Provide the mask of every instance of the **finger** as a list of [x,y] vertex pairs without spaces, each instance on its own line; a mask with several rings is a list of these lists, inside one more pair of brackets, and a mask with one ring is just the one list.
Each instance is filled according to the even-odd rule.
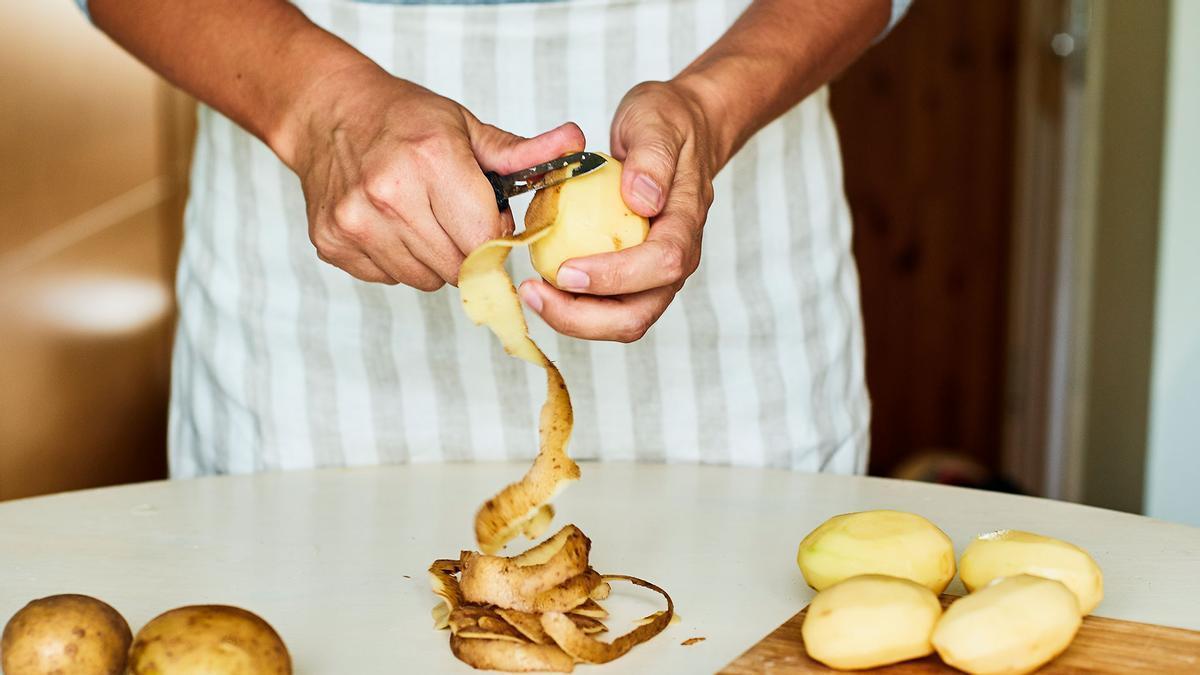
[[473,154],[484,171],[493,171],[503,174],[512,173],[586,148],[584,134],[575,123],[569,122],[532,138],[523,138],[468,117],[469,132]]
[[426,195],[419,198],[413,197],[407,203],[414,206],[406,211],[405,225],[400,231],[400,237],[410,253],[446,283],[456,284],[459,270],[465,257],[459,248],[434,215]]
[[[333,221],[315,229],[313,241],[321,258],[363,280],[387,283],[402,283],[423,290],[435,290],[443,284],[442,279],[424,264],[414,258],[401,238],[405,223],[399,218],[381,213],[363,194],[352,194],[338,204],[333,213]],[[387,278],[379,279],[380,270]]]
[[457,157],[447,158],[436,180],[429,183],[429,202],[434,217],[464,257],[485,242],[503,235],[507,224],[496,204],[493,189],[481,170],[469,146],[463,142]]
[[367,256],[357,253],[344,252],[340,254],[336,254],[332,257],[324,253],[318,252],[318,257],[324,262],[340,269],[357,279],[368,282],[396,285],[398,280],[378,266]]
[[678,130],[657,119],[648,122],[643,115],[631,114],[622,116],[613,132],[612,145],[615,153],[623,153],[623,166],[621,190],[624,201],[633,211],[645,217],[657,216],[663,209],[673,182],[684,140]]
[[398,285],[398,280],[378,266],[369,258],[365,256],[342,265],[341,268],[352,276],[358,279],[366,282],[379,283],[390,285]]
[[583,339],[616,341],[628,343],[640,339],[666,309],[677,291],[677,287],[665,287],[617,298],[576,295],[558,290],[541,279],[531,279],[522,284],[519,291],[522,302],[536,312],[549,325],[561,334]]
[[605,296],[613,296],[631,294],[680,283],[693,273],[699,264],[704,216],[698,205],[687,205],[682,197],[682,190],[672,198],[681,202],[672,204],[651,226],[647,238],[643,243],[618,251],[571,259],[564,262],[558,271],[557,278],[560,287],[571,292]]
[[366,252],[371,262],[399,282],[422,291],[436,291],[446,283],[434,270],[415,258],[401,239],[400,232],[403,222],[389,222],[382,224],[379,235],[372,250]]
[[511,209],[505,211],[501,214],[502,222],[502,236],[511,236],[515,231],[515,221]]

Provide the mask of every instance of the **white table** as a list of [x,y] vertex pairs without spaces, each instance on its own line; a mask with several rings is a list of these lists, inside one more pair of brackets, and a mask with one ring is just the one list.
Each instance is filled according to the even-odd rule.
[[[190,603],[232,603],[259,613],[279,630],[291,650],[299,674],[472,673],[449,654],[446,633],[432,631],[429,610],[435,603],[425,572],[430,561],[473,547],[472,518],[478,503],[525,470],[524,464],[473,464],[331,470],[155,483],[80,492],[0,504],[0,622],[32,598],[63,592],[89,593],[110,602],[127,617],[134,631],[160,611]],[[811,595],[794,562],[796,546],[805,533],[832,514],[891,507],[923,514],[945,529],[960,550],[976,533],[1005,527],[1026,529],[1066,539],[1089,549],[1105,572],[1106,597],[1096,614],[1200,630],[1200,529],[1078,505],[890,480],[684,465],[584,464],[583,479],[560,496],[554,528],[574,521],[593,539],[592,562],[599,571],[637,575],[662,585],[674,598],[683,621],[620,660],[602,667],[580,666],[581,673],[711,672],[717,670],[804,606]],[[703,635],[708,640],[685,648],[682,639]]]

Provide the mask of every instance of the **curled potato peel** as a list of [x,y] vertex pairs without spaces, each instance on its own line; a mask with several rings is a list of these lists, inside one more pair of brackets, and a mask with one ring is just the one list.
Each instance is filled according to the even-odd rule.
[[609,662],[624,655],[635,646],[655,636],[670,624],[674,613],[673,601],[665,591],[652,583],[633,577],[622,575],[606,575],[605,580],[623,580],[659,593],[664,597],[667,603],[667,609],[648,623],[640,626],[608,643],[601,642],[587,635],[565,614],[558,612],[547,612],[542,615],[541,622],[544,630],[564,652],[581,661],[596,664]]
[[573,672],[575,660],[553,644],[543,645],[532,643],[523,643],[519,644],[498,640],[476,639],[462,638],[452,635],[450,639],[451,652],[460,660],[478,669],[514,672]]
[[584,572],[587,566],[590,541],[576,526],[568,525],[542,544],[520,555],[508,558],[467,552],[464,556],[460,584],[465,599],[472,602],[485,602],[503,607],[512,607],[523,599],[551,589]]
[[518,643],[522,643],[527,641],[525,637],[507,621],[502,618],[494,608],[475,605],[464,605],[454,610],[447,619],[452,635],[462,638],[501,640]]
[[[574,662],[602,663],[616,659],[673,624],[676,618],[672,599],[658,585],[626,575],[601,575],[589,567],[554,586],[534,593],[561,574],[560,561],[570,558],[565,552],[572,542],[587,542],[576,564],[587,565],[590,541],[572,524],[544,542],[519,555],[503,558],[463,551],[460,560],[436,560],[430,567],[431,586],[442,602],[434,608],[435,628],[450,629],[452,653],[474,667],[518,672],[530,670],[563,671],[566,656],[573,668]],[[608,596],[614,581],[626,581],[661,593],[667,601],[667,607],[635,623],[634,629],[609,643],[591,637],[609,629],[601,620],[609,614],[594,598]],[[460,576],[464,579],[472,574],[473,595],[464,593]],[[473,561],[494,558],[494,564],[472,567]]]
[[[460,270],[459,282],[462,304],[467,315],[474,323],[487,325],[501,342],[507,353],[545,369],[547,378],[547,398],[542,408],[539,425],[540,451],[524,478],[507,486],[481,507],[476,516],[475,529],[477,541],[485,554],[495,553],[539,518],[548,521],[553,512],[542,510],[566,485],[580,477],[580,468],[565,452],[573,424],[573,414],[568,391],[560,372],[530,338],[518,295],[503,265],[512,247],[529,244],[550,233],[550,228],[527,229],[519,235],[492,240],[478,247],[465,260]],[[539,524],[534,522],[531,529],[535,531]]]
[[[541,625],[540,614],[500,608],[495,612],[527,639],[537,644],[554,644],[553,640],[547,635]],[[607,631],[607,627],[597,619],[579,615],[572,612],[566,614],[584,633],[590,635]]]

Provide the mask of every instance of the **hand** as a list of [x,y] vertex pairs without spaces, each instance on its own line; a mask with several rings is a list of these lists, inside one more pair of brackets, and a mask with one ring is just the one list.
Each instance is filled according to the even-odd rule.
[[461,105],[414,84],[393,77],[371,63],[340,71],[319,88],[320,98],[310,103],[291,153],[283,158],[300,177],[306,202],[310,238],[320,258],[362,280],[391,284],[402,283],[428,292],[456,282],[464,257],[482,242],[514,231],[511,212],[500,213],[483,170],[510,173],[584,148],[583,133],[571,122],[532,139],[525,139],[482,123]]
[[558,269],[557,282],[574,293],[561,291],[540,279],[526,281],[520,288],[521,299],[558,332],[579,338],[630,342],[640,339],[662,314],[700,262],[702,232],[713,197],[712,182],[717,163],[712,156],[709,124],[696,92],[679,81],[640,83],[624,97],[615,115],[611,133],[612,154],[623,161],[622,196],[632,210],[653,220],[645,243],[620,251],[568,260]]

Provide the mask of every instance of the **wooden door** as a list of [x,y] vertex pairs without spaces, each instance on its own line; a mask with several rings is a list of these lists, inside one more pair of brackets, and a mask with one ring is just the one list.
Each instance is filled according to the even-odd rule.
[[1011,226],[1018,3],[997,1],[920,0],[890,36],[871,50],[832,86],[832,104],[843,147],[846,189],[855,221],[854,249],[860,270],[866,335],[867,379],[873,402],[871,474],[886,475],[914,453],[931,448],[961,452],[993,470],[999,467],[1005,367],[1007,280]]

